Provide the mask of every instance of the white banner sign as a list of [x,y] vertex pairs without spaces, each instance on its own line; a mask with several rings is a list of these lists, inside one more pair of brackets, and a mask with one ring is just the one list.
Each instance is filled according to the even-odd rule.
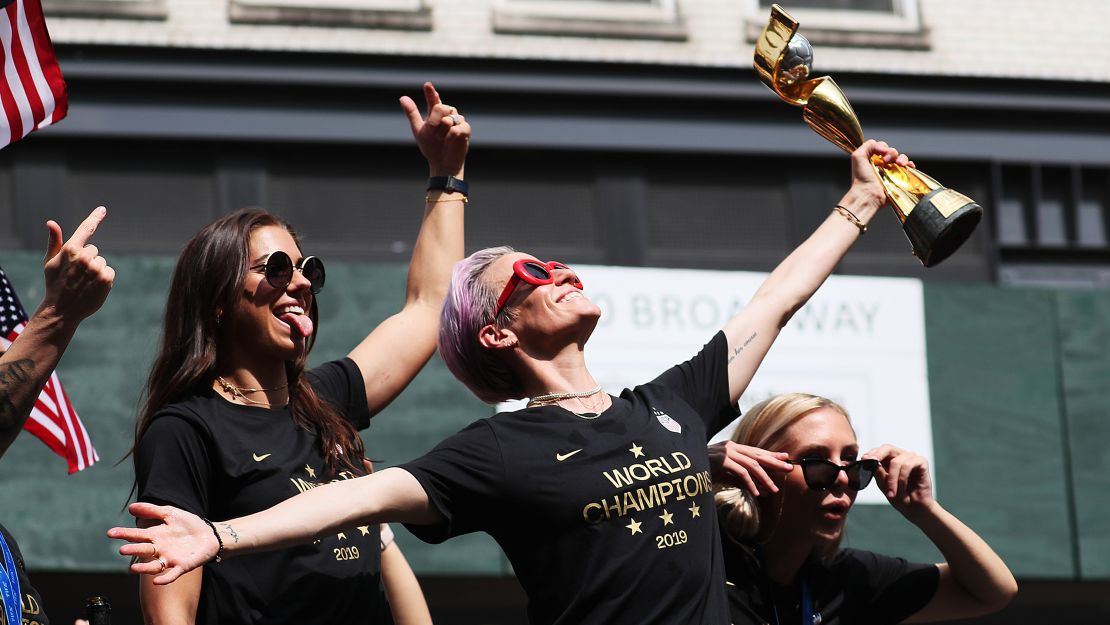
[[[886,442],[921,453],[932,463],[933,458],[926,361],[922,284],[915,279],[832,276],[804,308],[798,311],[784,329],[740,402],[742,410],[776,393],[799,391],[832,398],[850,412],[862,452]],[[649,381],[665,369],[692,356],[737,311],[742,308],[767,275],[759,273],[575,265],[590,298],[602,308],[603,315],[586,351],[589,369],[609,393],[618,394],[622,389]],[[873,486],[859,494],[860,503],[886,503],[879,490]],[[715,440],[723,440],[732,432],[729,427]],[[521,407],[515,401],[502,409]]]

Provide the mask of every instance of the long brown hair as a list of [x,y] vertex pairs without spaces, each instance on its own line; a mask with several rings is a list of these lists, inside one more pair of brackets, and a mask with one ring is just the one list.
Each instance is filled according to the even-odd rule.
[[[221,329],[217,311],[233,311],[241,294],[249,263],[250,237],[255,229],[268,226],[283,227],[300,246],[298,235],[290,226],[271,213],[260,209],[245,208],[220,218],[199,231],[185,246],[175,268],[166,304],[161,348],[152,366],[145,388],[143,404],[136,424],[134,452],[158,411],[164,407],[210,388],[215,376]],[[306,340],[306,348],[296,360],[285,362],[291,410],[295,422],[318,435],[327,477],[333,477],[346,467],[361,475],[365,470],[360,463],[365,453],[361,439],[351,424],[330,404],[319,397],[304,375],[308,354],[315,341],[316,332]],[[317,301],[314,297],[308,314],[318,330],[319,324]]]

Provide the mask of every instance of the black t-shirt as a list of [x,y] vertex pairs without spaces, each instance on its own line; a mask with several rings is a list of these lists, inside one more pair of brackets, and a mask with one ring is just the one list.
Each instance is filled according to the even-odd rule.
[[935,595],[940,572],[934,564],[911,563],[901,558],[894,558],[856,549],[841,549],[826,560],[812,559],[805,564],[795,584],[788,586],[778,585],[763,574],[761,563],[754,550],[724,538],[723,549],[726,563],[728,595],[733,625],[794,625],[802,623],[802,578],[808,584],[813,610],[820,618],[814,618],[815,625],[891,625],[899,623],[921,610]]
[[[139,500],[172,505],[213,520],[224,520],[258,512],[325,482],[323,460],[317,435],[295,424],[288,408],[269,409],[230,403],[210,389],[164,408],[156,414],[136,453]],[[385,610],[380,577],[380,541],[378,524],[350,528],[316,542],[283,550],[237,557],[205,566],[196,623],[225,625],[255,623],[380,623]],[[367,427],[370,420],[363,379],[357,365],[350,358],[326,364],[307,373],[316,393],[336,407],[358,430]],[[357,477],[350,472],[342,472],[337,479]]]
[[[26,571],[24,560],[15,539],[1,524],[0,531],[11,552],[17,569],[21,595],[20,599],[21,603],[23,625],[49,625],[49,620],[44,610],[42,598],[32,585]],[[8,625],[5,612],[0,609],[0,625]]]
[[408,525],[411,532],[431,543],[475,531],[489,532],[505,552],[529,598],[528,618],[532,624],[590,625],[661,624],[727,625],[728,621],[723,569],[706,447],[707,430],[714,432],[738,414],[729,398],[725,336],[720,332],[696,357],[665,372],[653,381],[622,393],[602,415],[588,420],[555,405],[502,413],[474,423],[403,468],[415,476],[445,520],[432,526]]

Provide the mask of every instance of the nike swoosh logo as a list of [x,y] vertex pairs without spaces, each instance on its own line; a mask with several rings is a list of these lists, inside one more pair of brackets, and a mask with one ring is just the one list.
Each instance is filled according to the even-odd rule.
[[273,454],[269,453],[268,453],[266,454],[260,455],[256,454],[252,454],[253,459],[257,462],[261,462]]
[[556,456],[557,461],[561,462],[582,451],[582,449],[578,449],[564,454],[557,453]]

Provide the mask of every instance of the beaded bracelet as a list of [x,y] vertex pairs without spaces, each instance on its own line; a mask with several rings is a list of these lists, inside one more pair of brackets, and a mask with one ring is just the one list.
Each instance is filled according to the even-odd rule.
[[202,517],[202,520],[209,526],[217,540],[219,545],[218,550],[214,557],[214,562],[218,563],[222,562],[222,555],[225,549],[222,539],[219,534],[212,521]]
[[852,223],[859,229],[861,235],[867,233],[867,225],[865,224],[848,209],[839,204],[834,207],[834,210],[843,216]]

